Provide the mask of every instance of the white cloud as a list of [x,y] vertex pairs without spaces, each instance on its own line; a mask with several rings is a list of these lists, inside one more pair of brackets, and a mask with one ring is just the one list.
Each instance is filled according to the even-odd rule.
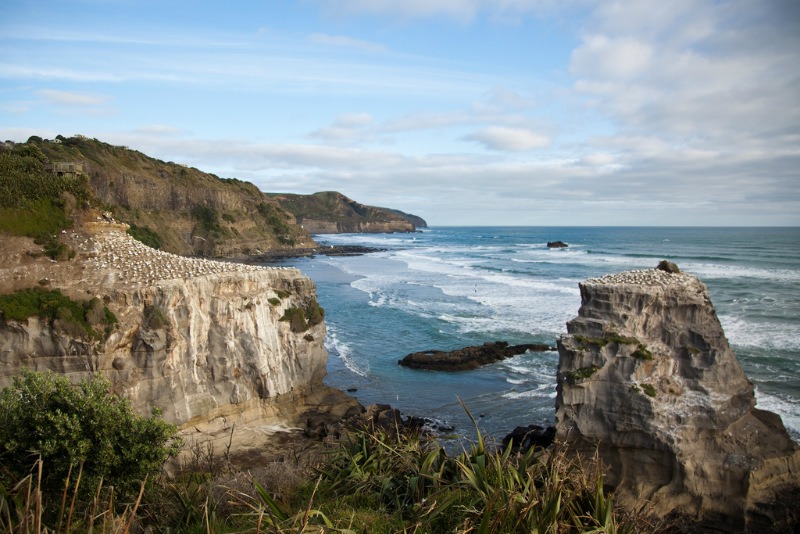
[[653,52],[649,44],[638,39],[627,37],[613,38],[603,35],[591,35],[584,38],[583,45],[573,52],[571,70],[585,76],[627,80],[645,71],[651,64]]
[[492,126],[468,135],[463,138],[464,140],[477,142],[492,150],[519,152],[542,148],[548,146],[551,142],[550,138],[537,132],[522,128],[513,128],[496,126]]
[[58,105],[71,106],[91,107],[105,104],[110,98],[106,96],[49,89],[35,91],[37,95],[50,103]]
[[368,113],[350,113],[341,115],[330,125],[313,132],[308,136],[328,142],[337,143],[346,142],[350,143],[357,142],[368,142],[375,138],[374,134],[367,129],[373,123],[373,117]]

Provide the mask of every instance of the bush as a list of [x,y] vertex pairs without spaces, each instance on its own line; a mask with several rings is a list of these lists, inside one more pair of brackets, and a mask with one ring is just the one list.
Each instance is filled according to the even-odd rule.
[[160,249],[163,243],[161,236],[156,231],[149,227],[145,226],[138,226],[132,223],[127,231],[127,233],[135,239],[152,248],[156,249]]
[[196,205],[192,208],[191,213],[192,217],[198,221],[198,225],[200,229],[209,234],[215,236],[222,236],[226,234],[225,229],[220,225],[218,213],[213,207],[202,205]]
[[119,322],[113,313],[96,299],[89,301],[76,301],[64,295],[57,289],[47,290],[41,287],[27,288],[11,294],[0,295],[0,314],[3,320],[25,321],[28,317],[37,316],[50,321],[51,325],[57,320],[61,322],[61,326],[78,327],[70,329],[80,338],[84,333],[91,337],[99,338],[100,334],[92,327],[97,326],[103,326],[106,334],[110,333],[110,329]]
[[151,417],[143,417],[134,413],[128,401],[109,392],[110,383],[98,374],[73,387],[65,376],[24,370],[0,394],[0,460],[8,472],[0,475],[20,479],[26,475],[37,456],[41,457],[43,466],[42,487],[46,497],[57,498],[63,489],[68,473],[83,464],[82,487],[96,490],[102,478],[104,486],[112,485],[121,496],[135,495],[145,477],[159,471],[167,458],[177,453],[181,443],[177,437],[177,427],[161,420],[155,410]]
[[643,384],[642,383],[641,388],[644,393],[650,397],[656,397],[657,393],[657,392],[654,386],[650,384]]
[[324,310],[314,298],[305,308],[289,308],[285,310],[284,315],[278,320],[283,321],[289,321],[292,332],[299,333],[305,332],[312,326],[320,324],[324,319]]

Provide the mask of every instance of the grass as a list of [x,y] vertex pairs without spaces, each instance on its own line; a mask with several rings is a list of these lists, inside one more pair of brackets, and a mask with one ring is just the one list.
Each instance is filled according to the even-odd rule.
[[653,532],[638,515],[624,515],[614,507],[613,496],[604,489],[597,458],[582,459],[569,455],[565,449],[533,449],[523,454],[488,447],[479,430],[476,441],[457,454],[448,454],[434,439],[415,433],[369,426],[349,429],[341,440],[328,446],[328,451],[313,469],[284,461],[237,471],[209,448],[198,447],[174,477],[159,477],[143,487],[137,498],[129,503],[115,503],[113,491],[98,487],[88,500],[75,499],[80,473],[66,484],[62,496],[48,515],[37,498],[35,468],[29,477],[0,490],[0,530],[11,533],[127,532],[133,524],[138,529],[152,528],[156,532],[253,532],[278,534],[306,532],[373,533],[417,532],[422,533],[567,533],[590,532],[602,533]]

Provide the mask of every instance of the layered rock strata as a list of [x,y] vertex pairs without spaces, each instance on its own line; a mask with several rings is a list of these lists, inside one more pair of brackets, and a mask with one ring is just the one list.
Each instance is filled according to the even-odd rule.
[[101,339],[59,327],[59,322],[30,317],[25,321],[0,321],[0,388],[8,384],[21,367],[65,373],[75,382],[95,371],[104,374],[137,411],[148,414],[154,407],[162,410],[164,419],[192,432],[225,434],[237,423],[237,437],[251,424],[251,438],[294,426],[304,426],[303,411],[325,412],[324,403],[345,403],[344,412],[357,403],[321,384],[326,371],[325,326],[322,321],[296,319],[318,313],[314,283],[296,269],[260,267],[180,257],[153,250],[124,234],[120,225],[99,223],[62,237],[79,253],[72,262],[21,261],[30,254],[20,252],[18,260],[4,265],[0,274],[24,288],[35,284],[35,280],[43,280],[75,299],[99,298],[117,316],[118,324]]
[[605,480],[616,489],[619,501],[629,507],[647,504],[655,515],[682,514],[726,531],[788,532],[799,525],[796,498],[800,493],[800,449],[789,437],[778,415],[755,408],[754,390],[726,340],[704,284],[692,275],[653,270],[622,273],[580,283],[582,304],[577,317],[566,324],[568,333],[558,341],[559,359],[556,411],[557,440],[588,456],[597,451],[607,471]]

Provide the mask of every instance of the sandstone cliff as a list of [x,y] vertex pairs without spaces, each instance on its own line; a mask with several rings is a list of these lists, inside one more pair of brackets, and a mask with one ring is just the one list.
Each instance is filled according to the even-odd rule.
[[787,532],[798,525],[796,498],[800,492],[800,448],[790,439],[778,415],[755,408],[754,390],[727,342],[704,285],[692,275],[654,270],[626,273],[589,280],[580,285],[582,303],[578,316],[567,324],[568,334],[560,338],[556,415],[557,439],[588,456],[597,451],[607,470],[607,482],[616,488],[620,502],[631,507],[649,501],[655,514],[680,513],[728,531]]
[[[161,409],[165,419],[193,432],[225,431],[238,422],[237,433],[264,434],[271,428],[303,424],[302,412],[336,393],[321,383],[326,371],[325,328],[312,281],[295,269],[261,267],[181,257],[148,248],[124,233],[124,225],[97,223],[62,236],[79,254],[70,263],[35,260],[25,246],[36,246],[21,237],[9,242],[9,254],[3,259],[0,277],[21,287],[32,287],[40,280],[76,299],[99,298],[115,315],[119,323],[102,337],[90,336],[61,321],[30,317],[26,321],[0,320],[0,387],[7,385],[20,367],[64,373],[76,381],[90,373],[100,372],[107,376],[119,393],[130,399],[136,411],[148,414],[153,407]],[[357,404],[338,397],[345,410]],[[250,423],[260,425],[260,431],[245,430]]]
[[295,215],[297,223],[303,226],[305,230],[312,234],[351,233],[375,233],[412,232],[416,230],[416,226],[426,226],[425,221],[418,217],[389,209],[363,205],[337,192],[323,192],[310,195],[276,194],[271,195],[284,208]]

